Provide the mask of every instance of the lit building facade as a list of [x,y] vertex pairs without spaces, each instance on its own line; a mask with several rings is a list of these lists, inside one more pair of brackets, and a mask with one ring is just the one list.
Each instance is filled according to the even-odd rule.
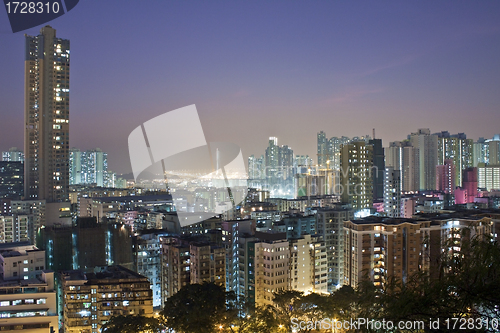
[[455,167],[456,174],[452,188],[462,185],[462,170],[474,166],[473,154],[474,144],[472,139],[468,139],[464,133],[459,133],[455,135],[451,135],[446,131],[445,131],[438,134],[438,160],[437,165],[445,165],[447,160],[451,160]]
[[343,145],[341,149],[341,158],[340,185],[336,192],[341,194],[342,202],[351,204],[354,210],[371,209],[373,202],[373,173],[375,168],[373,166],[373,146],[368,144],[364,141],[357,141]]
[[290,257],[289,247],[289,243],[286,239],[285,234],[261,233],[257,231],[255,236],[258,240],[254,243],[255,294],[255,305],[272,305],[274,297],[273,293],[284,290],[288,290],[290,285],[289,264]]
[[436,170],[436,165],[438,165],[438,136],[433,134],[431,136],[429,129],[420,129],[416,132],[411,134],[410,139],[411,145],[415,148],[418,168],[415,171],[415,182],[419,186],[414,190],[434,190],[436,186],[436,178],[435,174]]
[[24,167],[22,162],[15,161],[0,161],[0,199],[4,199],[6,198],[16,200],[20,200],[24,195]]
[[105,266],[95,273],[85,273],[81,271],[66,271],[61,274],[63,297],[63,327],[65,333],[98,333],[103,325],[113,316],[126,315],[142,315],[148,317],[153,316],[152,292],[147,278],[121,266]]
[[496,190],[500,189],[500,165],[495,166],[489,165],[479,164],[478,169],[478,187],[482,189],[486,189],[488,191]]
[[388,217],[392,217],[394,218],[401,217],[401,170],[395,170],[391,167],[387,167],[385,172],[384,195],[384,211]]
[[37,199],[49,202],[64,202],[68,200],[69,177],[69,101],[70,41],[56,37],[56,30],[48,26],[44,26],[38,36],[26,36],[25,77],[25,162],[25,186],[24,190],[25,198],[29,200]]
[[7,161],[24,162],[24,152],[16,147],[12,147],[7,151],[2,152],[2,161]]

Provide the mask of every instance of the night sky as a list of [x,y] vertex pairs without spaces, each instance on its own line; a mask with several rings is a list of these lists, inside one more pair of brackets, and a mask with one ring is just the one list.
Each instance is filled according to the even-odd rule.
[[[77,7],[65,15],[49,23],[57,32],[57,37],[71,39],[70,146],[85,149],[98,147],[108,152],[109,168],[116,172],[130,172],[127,144],[128,134],[142,123],[165,112],[195,103],[208,141],[229,141],[240,145],[245,156],[263,153],[269,136],[277,136],[280,144],[289,144],[296,154],[310,154],[316,159],[316,133],[323,129],[329,137],[371,135],[373,127],[386,146],[391,141],[405,139],[410,132],[429,127],[433,133],[438,131],[463,132],[475,140],[481,136],[489,138],[500,131],[500,1],[341,1],[197,1],[81,0]],[[24,33],[37,36],[41,26],[14,34],[10,30],[5,10],[0,7],[0,150],[23,146]]]

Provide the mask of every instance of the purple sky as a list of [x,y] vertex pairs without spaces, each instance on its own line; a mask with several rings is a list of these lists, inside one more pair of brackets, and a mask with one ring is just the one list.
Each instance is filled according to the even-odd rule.
[[[277,136],[280,144],[289,144],[296,154],[316,155],[316,133],[322,129],[330,136],[357,136],[371,134],[373,127],[386,146],[391,141],[403,139],[418,128],[429,127],[432,132],[447,130],[452,133],[463,132],[475,140],[481,136],[489,138],[500,131],[500,1],[494,1],[337,2],[329,1],[117,1],[82,0],[71,12],[49,23],[57,32],[57,36],[71,40],[70,146],[85,149],[98,147],[108,152],[110,169],[117,172],[130,172],[127,144],[128,134],[141,123],[165,112],[196,103],[208,141],[229,141],[240,145],[245,155],[263,153],[269,136]],[[12,35],[4,9],[0,9],[0,150],[23,145],[23,123],[24,33],[37,36],[40,27]]]

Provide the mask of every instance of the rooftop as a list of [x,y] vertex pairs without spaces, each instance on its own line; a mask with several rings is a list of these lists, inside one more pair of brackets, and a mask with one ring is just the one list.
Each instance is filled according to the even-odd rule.
[[147,280],[147,278],[120,265],[113,266],[109,266],[97,267],[94,272],[86,273],[81,270],[66,271],[62,273],[64,281],[76,281],[87,280],[86,284],[90,284],[108,282],[117,282],[112,280],[132,280],[143,279]]

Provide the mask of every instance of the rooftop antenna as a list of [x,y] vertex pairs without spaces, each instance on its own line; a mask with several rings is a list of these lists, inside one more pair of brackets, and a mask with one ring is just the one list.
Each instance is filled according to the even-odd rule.
[[375,139],[375,128],[373,128],[373,139]]

